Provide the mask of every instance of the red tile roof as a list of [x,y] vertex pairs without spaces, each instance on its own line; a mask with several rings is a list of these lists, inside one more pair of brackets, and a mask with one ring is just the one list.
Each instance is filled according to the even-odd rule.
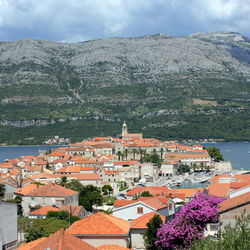
[[35,249],[36,245],[37,245],[45,239],[47,238],[45,237],[41,237],[43,238],[40,238],[36,240],[29,242],[25,244],[20,245],[18,248],[18,250],[35,250],[36,248]]
[[45,237],[38,240],[34,242],[30,242],[19,247],[18,249],[21,250],[42,250],[46,249],[55,250],[84,250],[96,250],[98,249],[94,247],[85,242],[70,234],[66,231],[63,230],[65,229],[60,229],[60,230],[56,232],[48,237]]
[[132,160],[130,161],[117,161],[113,163],[116,165],[134,165],[138,164],[138,161]]
[[129,250],[129,248],[124,247],[117,245],[103,245],[96,248],[99,250]]
[[220,208],[219,212],[222,213],[237,207],[245,204],[249,204],[250,202],[250,192],[247,192],[247,193],[231,198],[228,199],[224,201],[220,204]]
[[148,192],[152,194],[153,195],[163,195],[165,193],[169,193],[170,189],[166,187],[151,186],[147,187],[136,187],[127,192],[128,197],[129,196],[133,196],[141,193],[145,191],[150,191]]
[[210,184],[207,188],[206,186],[206,190],[208,190],[209,194],[212,195],[220,197],[227,197],[229,194],[230,183],[215,183],[211,185]]
[[74,191],[61,186],[56,184],[50,183],[49,184],[41,186],[38,188],[33,190],[26,194],[26,195],[31,196],[35,196],[42,197],[46,196],[51,197],[65,197],[77,194],[78,193]]
[[26,195],[35,189],[39,188],[40,186],[41,185],[33,184],[28,184],[30,185],[23,186],[23,187],[16,190],[15,193],[18,194],[22,195]]
[[50,206],[46,206],[41,208],[40,208],[33,211],[28,214],[31,215],[45,215],[43,216],[48,215],[46,214],[50,211],[54,211],[58,212],[61,211],[59,208]]
[[[146,199],[142,201],[144,203],[153,208],[157,210],[160,210],[167,207],[169,206],[162,202],[163,199],[156,197],[151,197],[153,198]],[[168,198],[167,200],[169,200]]]
[[147,227],[147,225],[146,225],[153,217],[153,216],[158,214],[162,220],[163,224],[165,223],[166,217],[163,216],[159,214],[154,212],[150,212],[150,213],[145,214],[139,217],[134,220],[133,220],[132,224],[132,228],[137,229],[146,229]]
[[115,207],[120,207],[135,203],[136,202],[138,201],[136,200],[115,200],[114,204],[112,205]]
[[99,235],[128,235],[130,228],[131,223],[127,221],[110,215],[99,212],[98,213],[82,219],[82,220],[77,221],[68,228],[68,232],[71,234],[78,235],[94,235],[92,236]]

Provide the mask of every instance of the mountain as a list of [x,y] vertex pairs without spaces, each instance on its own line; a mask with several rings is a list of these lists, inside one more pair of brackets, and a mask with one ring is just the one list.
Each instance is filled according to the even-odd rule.
[[184,37],[174,37],[162,34],[132,38],[112,38],[76,43],[63,43],[29,39],[13,42],[0,42],[0,143],[41,143],[46,137],[54,135],[71,137],[73,141],[96,135],[119,135],[122,122],[126,120],[131,131],[143,132],[144,136],[152,136],[164,139],[179,139],[220,138],[226,140],[250,140],[250,43],[249,39],[237,33],[216,32],[207,34],[199,33]]

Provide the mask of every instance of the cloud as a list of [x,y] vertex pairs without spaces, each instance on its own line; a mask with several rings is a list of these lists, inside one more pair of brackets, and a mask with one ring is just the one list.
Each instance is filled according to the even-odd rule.
[[40,1],[34,0],[0,0],[0,41],[18,40],[28,37],[36,39],[43,39],[61,41],[75,42],[106,37],[129,37],[159,33],[163,33],[181,36],[199,32],[230,31],[239,32],[246,36],[250,37],[250,31],[248,27],[250,22],[250,0],[188,0],[180,0],[176,1],[172,0],[44,0]]

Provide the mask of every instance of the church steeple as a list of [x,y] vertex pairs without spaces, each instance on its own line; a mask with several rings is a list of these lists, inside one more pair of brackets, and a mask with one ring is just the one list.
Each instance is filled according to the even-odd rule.
[[124,122],[122,128],[122,137],[128,133],[127,125],[125,121]]

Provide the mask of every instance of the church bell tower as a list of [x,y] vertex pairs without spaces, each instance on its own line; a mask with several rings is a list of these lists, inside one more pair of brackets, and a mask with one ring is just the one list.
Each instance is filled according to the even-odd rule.
[[128,134],[128,131],[126,122],[124,121],[122,128],[122,137],[124,137],[124,135]]

